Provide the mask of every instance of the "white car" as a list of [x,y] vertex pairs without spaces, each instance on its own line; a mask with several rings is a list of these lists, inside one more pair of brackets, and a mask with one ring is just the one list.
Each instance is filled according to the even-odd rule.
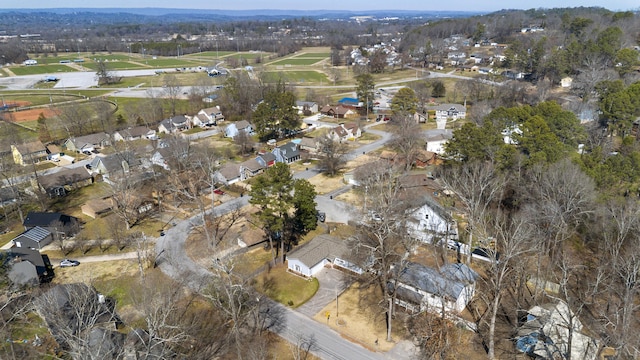
[[60,262],[60,267],[74,267],[79,265],[80,263],[79,261],[67,259],[65,259]]

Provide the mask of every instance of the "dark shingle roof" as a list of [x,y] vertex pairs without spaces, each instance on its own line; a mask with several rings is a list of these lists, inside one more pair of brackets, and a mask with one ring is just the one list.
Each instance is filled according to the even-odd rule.
[[52,225],[57,222],[61,222],[64,226],[69,225],[78,220],[74,217],[56,212],[29,212],[24,220],[23,225],[26,227],[37,227],[35,226],[47,227]]

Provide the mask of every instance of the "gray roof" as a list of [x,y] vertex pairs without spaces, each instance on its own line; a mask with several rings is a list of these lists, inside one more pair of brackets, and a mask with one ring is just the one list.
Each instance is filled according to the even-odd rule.
[[259,156],[258,157],[262,158],[267,164],[276,160],[276,158],[274,154],[270,152],[266,152],[262,154],[257,155]]
[[120,135],[126,138],[127,137],[140,137],[145,136],[150,133],[154,131],[152,130],[146,126],[137,126],[131,128],[125,129],[118,131]]
[[100,144],[104,141],[110,139],[108,134],[103,132],[99,132],[101,133],[96,133],[78,137],[68,139],[74,144],[76,148],[80,149],[86,145],[91,145],[91,146]]
[[38,180],[41,186],[46,190],[67,185],[72,185],[77,183],[83,181],[91,179],[91,174],[83,167],[75,167],[77,168],[64,169],[55,173],[40,176]]
[[442,104],[436,107],[437,112],[438,111],[447,111],[451,109],[454,109],[459,112],[465,112],[466,110],[465,106],[460,104]]
[[298,145],[292,142],[290,142],[285,144],[278,147],[281,151],[284,157],[288,159],[298,156],[299,156],[299,151],[297,146]]
[[45,227],[57,225],[58,223],[62,223],[64,227],[65,226],[71,225],[79,220],[77,218],[57,212],[29,212],[24,220],[23,225],[26,227],[33,227],[38,226]]
[[425,138],[426,143],[427,142],[434,141],[438,141],[449,140],[453,138],[453,133],[452,131],[447,129],[447,130],[435,133],[428,133]]
[[261,164],[255,159],[250,159],[240,164],[242,165],[242,166],[254,172],[258,171],[264,168],[262,164]]
[[[399,282],[419,289],[428,293],[456,300],[464,289],[466,285],[474,282],[478,275],[474,271],[464,264],[458,264],[453,268],[446,265],[439,270],[416,263],[410,262],[400,271]],[[460,281],[464,276],[468,276],[470,280]]]
[[239,165],[234,163],[227,163],[227,164],[220,168],[218,172],[227,180],[235,179],[236,178],[240,177],[240,174]]
[[26,231],[19,235],[19,237],[24,237],[35,242],[40,242],[44,240],[51,235],[51,232],[38,226],[36,226]]
[[246,120],[240,120],[235,123],[237,131],[238,130],[243,130],[251,126],[251,124]]
[[315,237],[306,244],[295,250],[287,255],[287,258],[292,259],[297,259],[310,268],[322,261],[324,259],[329,259],[332,261],[336,258],[345,259],[350,253],[350,252],[345,241],[330,235],[323,234]]

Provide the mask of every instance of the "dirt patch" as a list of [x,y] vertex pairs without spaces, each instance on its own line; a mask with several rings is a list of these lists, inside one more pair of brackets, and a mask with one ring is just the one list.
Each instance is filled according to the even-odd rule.
[[333,177],[329,177],[323,174],[319,174],[310,178],[309,181],[312,185],[314,185],[318,194],[325,194],[344,186],[343,177],[339,174]]
[[57,112],[56,109],[48,108],[38,108],[36,109],[25,110],[13,112],[10,113],[13,121],[18,122],[25,122],[37,120],[41,113],[46,118],[51,118],[57,116]]

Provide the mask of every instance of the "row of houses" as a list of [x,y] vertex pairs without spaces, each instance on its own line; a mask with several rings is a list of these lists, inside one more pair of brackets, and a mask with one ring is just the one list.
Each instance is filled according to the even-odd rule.
[[214,175],[218,181],[226,185],[230,185],[239,181],[243,181],[260,174],[267,168],[272,166],[277,162],[290,164],[301,159],[300,145],[292,141],[276,147],[270,152],[265,151],[261,152],[254,158],[245,161],[241,163],[228,163],[218,170]]

